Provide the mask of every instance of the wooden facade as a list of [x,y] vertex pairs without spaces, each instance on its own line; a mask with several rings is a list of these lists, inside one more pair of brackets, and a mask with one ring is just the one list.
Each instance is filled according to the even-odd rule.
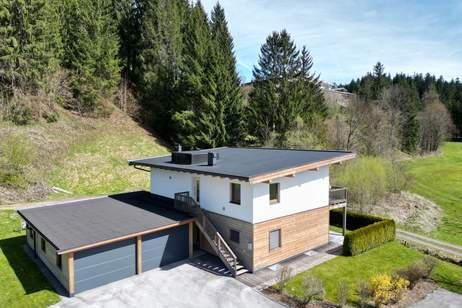
[[[329,206],[324,207],[298,213],[259,223],[254,225],[253,242],[253,271],[257,270],[297,255],[314,248],[327,243],[329,235]],[[281,247],[270,251],[269,246],[269,235],[271,231],[281,229]]]

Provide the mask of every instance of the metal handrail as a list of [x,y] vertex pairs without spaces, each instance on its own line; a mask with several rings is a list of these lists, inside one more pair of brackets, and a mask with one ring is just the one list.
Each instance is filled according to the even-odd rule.
[[[196,221],[201,229],[206,233],[207,237],[209,237],[212,243],[214,244],[216,252],[221,255],[221,259],[230,267],[234,275],[236,275],[237,269],[237,257],[222,236],[218,231],[213,224],[208,218],[202,211],[199,204],[195,200],[189,196],[189,192],[178,192],[180,193],[175,193],[174,206],[176,209],[181,210],[188,212],[194,212],[198,219]],[[230,263],[223,254],[222,249],[232,258],[233,264]],[[200,209],[197,211],[193,210]]]
[[347,188],[345,187],[332,186],[329,190],[329,202],[330,204],[334,204],[340,202],[346,202],[347,198]]

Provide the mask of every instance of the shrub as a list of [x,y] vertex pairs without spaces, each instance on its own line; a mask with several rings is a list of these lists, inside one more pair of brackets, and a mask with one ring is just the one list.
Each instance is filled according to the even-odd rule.
[[324,286],[323,285],[321,280],[315,277],[310,275],[305,275],[307,276],[304,276],[301,283],[302,285],[302,295],[300,299],[302,303],[307,304],[311,302],[313,300],[322,300],[325,294]]
[[366,251],[379,246],[387,242],[395,240],[395,224],[393,220],[386,219],[361,228],[360,228],[346,234],[344,238],[343,249],[343,254],[347,256],[352,256],[360,254]]
[[36,120],[35,112],[31,103],[24,95],[19,95],[14,97],[7,105],[4,117],[6,121],[7,120],[12,122],[17,125],[26,125],[31,123]]
[[[347,230],[355,230],[372,224],[383,220],[383,218],[376,216],[350,211],[347,211]],[[339,209],[330,211],[330,224],[339,227],[343,227],[343,210]]]
[[411,183],[411,177],[403,165],[399,162],[382,158],[362,156],[341,166],[337,166],[332,169],[332,178],[334,185],[346,186],[349,190],[349,201],[360,206],[361,211],[367,211],[367,207],[372,205],[384,197],[386,193],[393,192],[398,192],[407,189]]
[[405,268],[397,271],[397,275],[401,276],[410,282],[411,286],[415,286],[418,281],[424,278],[428,278],[430,276],[436,265],[436,259],[430,257],[426,257],[422,259],[417,261]]
[[382,305],[397,301],[401,298],[403,291],[405,291],[410,282],[403,278],[398,276],[394,277],[388,274],[379,274],[370,279],[369,285],[370,291],[374,300],[375,305],[378,307]]
[[339,281],[337,284],[337,291],[336,298],[337,304],[341,307],[345,306],[346,304],[349,292],[349,284],[344,281]]
[[24,136],[10,134],[3,137],[0,143],[0,184],[1,184],[25,188],[28,182],[27,177],[27,169],[35,157],[35,150],[31,144],[27,140]]
[[290,279],[291,275],[291,269],[286,265],[287,266],[283,266],[279,271],[277,278],[277,282],[275,286],[280,293],[282,294],[283,291],[286,284]]
[[360,282],[357,287],[357,293],[359,300],[359,305],[360,307],[364,307],[368,306],[368,303],[370,299],[372,296],[371,290],[370,289],[368,283],[364,282]]

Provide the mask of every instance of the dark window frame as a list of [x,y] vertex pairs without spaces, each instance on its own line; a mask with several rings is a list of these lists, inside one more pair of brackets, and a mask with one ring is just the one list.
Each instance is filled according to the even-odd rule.
[[[275,204],[280,203],[280,183],[270,183],[269,186],[269,200],[270,204]],[[271,187],[273,186],[276,185],[276,190],[277,188],[276,195],[276,199],[272,199],[271,192]]]
[[42,237],[41,239],[41,249],[45,254],[46,252],[46,242]]
[[[238,244],[240,243],[240,232],[236,230],[232,229],[230,229],[230,231],[229,235],[230,241],[231,241]],[[234,238],[233,235],[233,234],[238,236],[236,237],[238,238]]]
[[62,270],[62,255],[56,254],[56,264],[58,268]]
[[[280,249],[282,246],[282,232],[281,228],[277,229],[274,229],[270,231],[269,232],[269,250],[270,252],[273,251]],[[278,246],[272,248],[271,245],[271,235],[273,232],[277,232],[279,233],[279,237]]]
[[[230,203],[238,205],[242,204],[241,203],[241,185],[242,184],[238,183],[231,182],[230,185]],[[234,188],[237,187],[239,188],[239,195],[238,200],[233,197],[236,197],[235,194]]]

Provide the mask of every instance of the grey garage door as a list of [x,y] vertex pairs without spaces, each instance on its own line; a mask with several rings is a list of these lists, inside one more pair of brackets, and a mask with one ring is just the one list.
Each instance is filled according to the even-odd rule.
[[150,234],[143,236],[142,249],[142,270],[145,271],[169,264],[175,262],[188,258],[189,249],[188,246],[188,224],[178,227],[169,229],[152,234]]
[[130,239],[79,252],[74,255],[75,289],[76,293],[93,288],[137,274],[136,273],[136,239]]

